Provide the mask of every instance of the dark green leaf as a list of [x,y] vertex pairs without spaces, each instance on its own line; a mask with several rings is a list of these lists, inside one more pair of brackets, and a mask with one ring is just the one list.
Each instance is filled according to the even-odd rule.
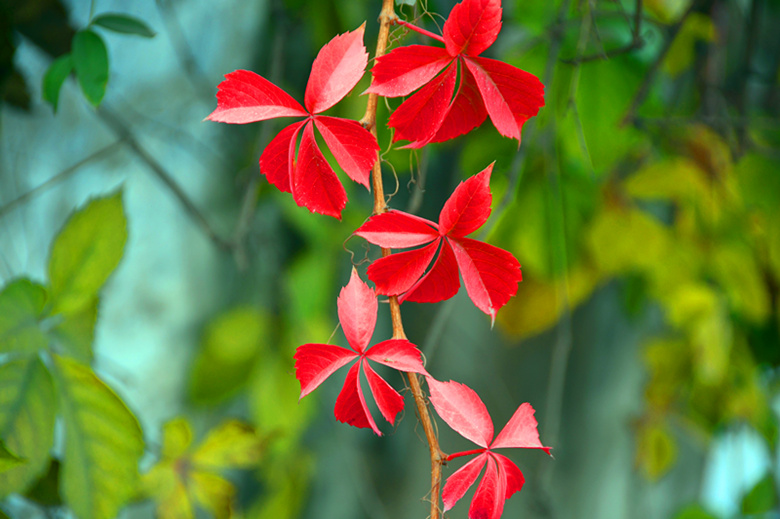
[[673,519],[717,519],[716,517],[705,510],[701,505],[694,504],[686,507],[677,514]]
[[73,70],[74,66],[72,56],[68,53],[55,60],[50,66],[44,76],[42,89],[43,91],[43,99],[51,104],[55,113],[57,111],[59,95],[62,86],[67,78]]
[[73,214],[55,239],[49,263],[49,275],[51,286],[52,313],[71,315],[86,311],[86,307],[94,304],[98,292],[121,259],[127,235],[126,222],[120,192],[107,197],[93,200],[84,208]]
[[49,460],[49,451],[53,442],[56,411],[56,397],[52,379],[47,369],[37,357],[32,357],[14,361],[0,366],[0,435],[5,441],[8,448],[17,456],[26,460],[26,462],[0,474],[0,498],[16,492],[23,492],[33,483],[46,468]]
[[47,297],[45,288],[26,279],[19,279],[9,283],[0,293],[0,353],[14,352],[23,353],[33,353],[47,346],[48,341],[45,335],[38,326]]
[[763,514],[774,509],[778,502],[778,497],[774,480],[771,473],[760,480],[743,498],[741,505],[742,513],[746,515]]
[[92,24],[118,33],[136,35],[148,38],[155,37],[155,32],[150,29],[144,22],[137,18],[122,14],[109,13],[99,15],[92,20]]
[[73,63],[79,83],[85,96],[89,102],[95,106],[99,105],[104,95],[109,75],[109,65],[107,49],[101,37],[91,30],[83,30],[76,33],[73,39],[72,49]]
[[25,494],[25,498],[43,506],[50,507],[62,505],[62,501],[59,491],[60,469],[60,464],[58,460],[52,460],[47,471]]

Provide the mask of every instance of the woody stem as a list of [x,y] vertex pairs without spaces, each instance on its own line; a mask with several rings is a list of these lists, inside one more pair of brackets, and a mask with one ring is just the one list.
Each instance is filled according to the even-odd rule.
[[[422,424],[429,447],[431,463],[431,487],[430,498],[431,504],[430,519],[439,519],[441,515],[439,504],[439,497],[441,489],[441,467],[446,456],[440,449],[434,426],[427,405],[426,398],[422,390],[417,373],[407,373],[408,380],[415,402],[419,419]],[[394,10],[394,0],[382,0],[382,7],[379,18],[380,26],[375,55],[375,59],[385,55],[391,25],[398,20]],[[373,208],[373,214],[379,214],[387,211],[381,169],[381,161],[377,160],[373,168],[371,177],[372,181],[374,203]],[[361,124],[377,137],[376,118],[378,99],[378,95],[371,93],[368,98],[366,111]],[[400,307],[396,295],[389,298],[394,339],[406,339],[401,316]],[[383,258],[391,254],[391,250],[387,248],[382,248]]]

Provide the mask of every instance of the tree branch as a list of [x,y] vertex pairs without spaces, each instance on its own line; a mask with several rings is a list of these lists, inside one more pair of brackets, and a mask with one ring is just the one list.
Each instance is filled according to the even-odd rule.
[[[429,447],[431,463],[431,485],[430,500],[431,504],[430,519],[439,519],[441,514],[439,503],[439,498],[441,490],[441,469],[445,456],[439,446],[437,436],[417,374],[413,373],[407,373],[408,382],[414,398],[417,409],[417,414],[423,427]],[[390,26],[399,19],[394,10],[394,0],[383,0],[379,18],[380,28],[376,47],[375,58],[383,56],[386,52]],[[381,168],[381,161],[377,160],[373,168],[371,177],[374,197],[373,214],[381,214],[387,210]],[[366,111],[361,124],[377,137],[376,120],[378,98],[377,94],[369,94]],[[403,327],[399,304],[396,295],[389,298],[394,339],[406,339]],[[383,258],[391,254],[391,249],[382,248]]]

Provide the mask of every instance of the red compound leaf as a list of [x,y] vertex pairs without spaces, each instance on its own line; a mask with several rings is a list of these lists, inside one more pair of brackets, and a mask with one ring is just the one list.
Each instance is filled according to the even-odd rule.
[[466,0],[454,6],[443,27],[443,35],[446,47],[451,56],[456,56],[460,54],[472,55],[476,56],[480,54],[494,43],[500,31],[502,10],[500,0]]
[[301,105],[280,88],[256,73],[245,70],[237,70],[226,75],[224,80],[218,86],[217,100],[219,105],[206,119],[211,121],[238,124],[250,123],[279,117],[304,116],[308,114]]

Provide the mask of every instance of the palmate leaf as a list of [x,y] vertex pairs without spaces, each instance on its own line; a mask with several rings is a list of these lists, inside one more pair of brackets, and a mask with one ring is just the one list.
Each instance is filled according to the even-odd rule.
[[[390,97],[406,96],[419,89],[398,107],[387,124],[395,130],[394,141],[405,140],[411,141],[406,147],[419,148],[431,142],[441,142],[469,132],[481,124],[488,115],[501,135],[520,140],[522,125],[529,118],[535,116],[544,104],[544,87],[535,76],[505,63],[477,56],[494,43],[501,28],[501,0],[463,0],[453,8],[443,27],[444,49],[419,45],[400,47],[379,58],[372,70],[373,80],[368,92]],[[456,74],[461,77],[456,86]]]
[[65,502],[79,519],[111,519],[116,516],[120,507],[137,492],[138,474],[138,461],[144,450],[142,433],[136,418],[115,393],[96,376],[89,368],[70,359],[54,355],[54,371],[65,434],[64,457],[61,478],[61,492]]
[[448,478],[441,493],[445,511],[451,509],[473,484],[485,466],[485,471],[472,500],[469,512],[469,518],[499,519],[506,500],[521,489],[524,483],[524,478],[520,470],[510,459],[493,451],[493,449],[511,447],[541,449],[550,455],[550,449],[540,442],[533,408],[527,402],[521,405],[497,437],[493,440],[493,423],[483,403],[477,394],[469,387],[453,381],[441,382],[428,376],[426,380],[430,391],[430,400],[440,417],[459,434],[479,445],[481,449],[450,454],[447,461],[463,456],[477,454],[476,458],[472,459]]
[[53,381],[47,369],[37,356],[33,356],[9,362],[0,366],[0,436],[14,455],[25,460],[25,463],[0,473],[0,498],[16,492],[24,492],[46,469],[50,456],[49,451],[53,444],[55,417],[57,412],[57,402]]
[[[286,127],[269,143],[259,159],[260,170],[272,184],[282,191],[292,193],[295,202],[313,212],[339,218],[347,200],[346,192],[317,144],[314,133],[316,127],[339,165],[351,179],[369,188],[369,175],[378,155],[379,147],[374,136],[356,121],[320,115],[324,111],[332,107],[353,89],[364,73],[368,55],[363,43],[364,25],[355,30],[335,37],[321,49],[314,61],[307,85],[304,103],[306,109],[280,88],[253,72],[240,70],[227,74],[217,93],[218,106],[206,119],[219,122],[242,124],[280,117],[305,117],[304,121],[296,122]],[[297,139],[301,135],[300,149],[296,157]]]
[[301,386],[301,399],[315,389],[340,368],[357,359],[349,370],[344,384],[335,404],[334,413],[337,420],[361,428],[371,428],[378,436],[382,435],[368,408],[361,384],[360,373],[365,371],[370,390],[384,418],[392,424],[403,407],[403,398],[369,366],[368,359],[401,371],[426,374],[420,353],[416,346],[404,339],[393,339],[381,342],[368,349],[376,322],[377,304],[375,293],[359,276],[353,267],[349,283],[342,289],[338,299],[339,320],[351,349],[327,344],[305,344],[298,347],[294,356],[296,376]]
[[[367,272],[380,294],[399,296],[399,301],[438,302],[455,295],[459,287],[458,272],[462,276],[469,296],[478,308],[495,319],[496,312],[515,295],[522,276],[519,262],[507,251],[464,236],[480,228],[488,220],[492,198],[489,185],[493,164],[485,170],[461,183],[444,205],[437,224],[399,211],[391,211],[373,216],[353,233],[383,247],[407,247],[424,244],[422,248],[399,252],[378,259],[370,265]],[[433,261],[438,249],[438,258]]]

